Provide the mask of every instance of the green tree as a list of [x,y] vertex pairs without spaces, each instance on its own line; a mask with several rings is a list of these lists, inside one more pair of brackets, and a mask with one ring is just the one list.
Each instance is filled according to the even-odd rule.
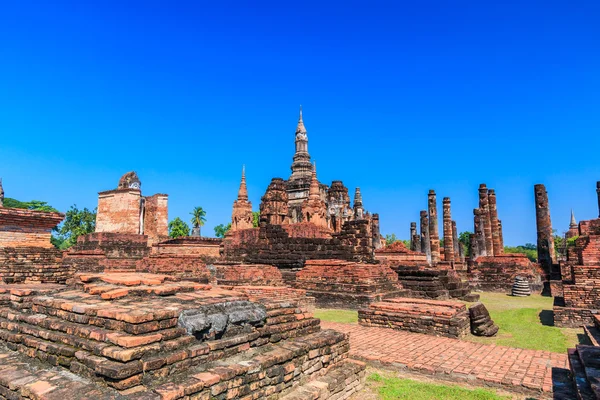
[[386,244],[389,245],[390,245],[395,242],[399,240],[398,239],[394,233],[390,234],[388,234],[385,236]]
[[174,238],[184,237],[189,236],[190,230],[189,225],[182,220],[177,216],[174,220],[170,221],[168,225],[169,231],[169,237]]
[[529,243],[525,245],[515,246],[517,247],[505,246],[504,248],[504,252],[507,253],[522,253],[526,255],[528,259],[532,261],[532,262],[536,262],[537,260],[537,248],[536,246]]
[[198,228],[198,232],[200,235],[200,228],[205,224],[206,220],[206,213],[201,206],[196,206],[190,214],[193,216],[191,220],[191,221],[193,228]]
[[469,257],[470,255],[470,236],[473,232],[466,231],[459,233],[459,243],[463,248],[463,253],[465,257]]
[[260,212],[258,211],[254,211],[253,213],[252,211],[253,219],[253,227],[259,227],[260,217]]
[[228,225],[221,224],[214,227],[215,235],[218,238],[224,238],[226,234],[231,228],[231,223],[226,224]]
[[96,209],[90,210],[86,208],[78,209],[76,205],[72,205],[65,215],[65,220],[55,230],[56,235],[53,234],[51,241],[55,246],[61,249],[67,249],[75,244],[79,236],[95,232],[96,220]]
[[35,211],[54,212],[60,212],[51,206],[47,202],[36,200],[34,200],[27,202],[20,201],[12,198],[4,198],[4,207],[11,208],[15,208],[26,209]]

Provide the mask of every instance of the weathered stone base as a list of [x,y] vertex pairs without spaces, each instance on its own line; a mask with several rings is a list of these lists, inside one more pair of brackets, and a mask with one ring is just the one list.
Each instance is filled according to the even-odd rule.
[[418,333],[455,338],[459,338],[468,335],[470,325],[468,312],[465,305],[459,302],[428,300],[405,298],[397,298],[371,304],[368,308],[359,310],[359,324],[366,326],[384,327]]

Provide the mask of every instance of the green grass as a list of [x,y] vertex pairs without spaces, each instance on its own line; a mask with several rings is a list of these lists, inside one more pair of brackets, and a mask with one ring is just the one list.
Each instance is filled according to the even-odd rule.
[[[537,295],[533,295],[526,297],[514,297],[501,293],[486,293],[480,293],[481,300],[488,309],[494,322],[500,327],[500,332],[493,338],[476,337],[471,335],[467,336],[465,340],[481,343],[493,344],[528,349],[565,353],[568,348],[572,348],[575,344],[579,344],[579,336],[583,333],[583,329],[560,328],[544,325],[540,319],[540,314],[545,319],[547,324],[552,322],[551,312],[554,298]],[[316,309],[314,315],[324,321],[344,323],[357,323],[358,318],[357,311],[330,309]]]
[[458,386],[427,383],[412,380],[380,375],[375,373],[370,375],[368,379],[369,383],[378,394],[382,400],[436,400],[440,399],[451,400],[491,400],[510,399],[511,397],[500,396],[493,391],[482,389],[466,389]]
[[579,343],[578,335],[584,332],[580,329],[559,328],[542,324],[541,317],[549,325],[552,321],[551,312],[554,298],[537,295],[532,295],[528,297],[514,297],[501,293],[480,293],[483,304],[487,307],[493,320],[500,328],[499,334],[492,338],[468,336],[466,340],[482,343],[494,344],[527,349],[540,350],[563,353],[569,348]]
[[358,312],[354,310],[325,309],[316,309],[314,313],[315,317],[320,319],[323,321],[343,323],[358,323]]

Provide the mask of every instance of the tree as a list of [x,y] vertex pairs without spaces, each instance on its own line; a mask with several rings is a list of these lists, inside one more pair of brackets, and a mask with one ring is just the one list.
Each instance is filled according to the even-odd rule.
[[260,217],[260,212],[258,211],[254,211],[253,213],[252,211],[253,221],[253,227],[259,227]]
[[514,247],[506,246],[504,248],[504,252],[507,253],[521,253],[525,254],[530,261],[535,262],[537,261],[537,247],[534,245],[529,243],[527,244]]
[[11,208],[15,208],[26,209],[35,211],[54,212],[60,212],[51,206],[47,202],[36,200],[34,200],[27,202],[20,201],[12,198],[4,198],[4,207]]
[[469,257],[470,255],[470,236],[473,232],[466,231],[459,233],[459,237],[458,240],[460,245],[463,246],[463,253],[465,257]]
[[392,234],[388,234],[385,236],[386,244],[389,245],[390,245],[398,240],[395,234],[393,232]]
[[184,237],[189,236],[190,230],[189,225],[182,220],[177,216],[174,220],[170,221],[168,225],[169,231],[169,237],[174,238]]
[[51,242],[57,247],[61,249],[67,249],[75,244],[79,236],[95,232],[97,210],[95,209],[92,211],[86,208],[79,210],[76,205],[72,205],[65,215],[65,220],[54,230],[58,235],[53,235]]
[[221,224],[214,227],[215,235],[218,238],[224,238],[226,234],[231,228],[231,223],[226,224],[228,225]]
[[206,213],[201,206],[196,206],[190,214],[193,216],[191,221],[193,228],[197,228],[198,229],[198,233],[200,236],[200,228],[205,224],[206,220]]

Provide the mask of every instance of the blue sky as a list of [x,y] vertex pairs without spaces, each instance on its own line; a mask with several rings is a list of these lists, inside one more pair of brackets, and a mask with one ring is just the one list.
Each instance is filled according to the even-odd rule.
[[0,172],[7,196],[24,200],[41,199],[64,211],[73,204],[95,208],[98,192],[114,188],[123,172],[138,171],[144,194],[169,193],[170,217],[189,219],[193,206],[204,206],[208,221],[203,233],[212,234],[214,225],[228,222],[239,182],[242,163],[246,165],[249,191],[255,210],[272,176],[289,177],[299,103],[303,105],[310,153],[317,162],[319,179],[326,183],[339,178],[352,190],[360,185],[366,208],[381,215],[382,232],[408,238],[409,224],[427,204],[427,190],[436,189],[439,201],[449,195],[459,231],[472,230],[472,209],[477,206],[477,187],[482,181],[496,190],[507,245],[535,242],[534,183],[547,184],[555,229],[566,231],[571,207],[579,220],[597,217],[595,182],[600,179],[598,152],[600,137],[600,1],[514,1],[492,2],[442,1],[287,2],[21,1],[0,3]]

